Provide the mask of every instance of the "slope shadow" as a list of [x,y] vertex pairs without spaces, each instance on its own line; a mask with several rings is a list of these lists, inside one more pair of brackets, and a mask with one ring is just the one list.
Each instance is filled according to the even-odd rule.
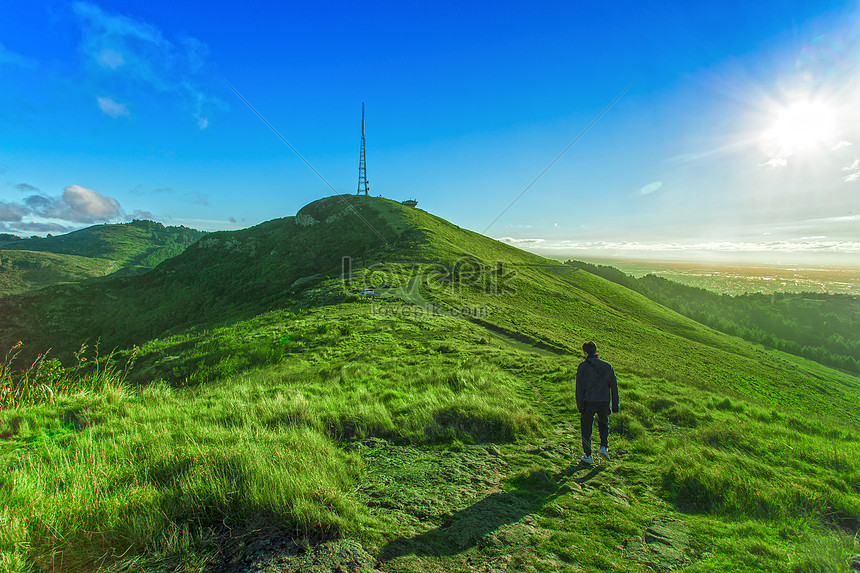
[[513,481],[514,488],[510,491],[493,493],[479,500],[470,506],[454,513],[439,526],[418,535],[393,539],[380,550],[379,560],[385,562],[405,555],[450,556],[470,549],[504,526],[518,522],[527,515],[537,512],[544,506],[571,490],[564,487],[566,479],[571,478],[577,483],[584,484],[605,470],[601,465],[593,467],[574,464],[556,474],[552,474],[539,470]]

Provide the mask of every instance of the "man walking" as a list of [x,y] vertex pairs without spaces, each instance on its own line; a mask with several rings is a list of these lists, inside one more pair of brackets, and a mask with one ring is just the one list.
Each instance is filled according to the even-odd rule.
[[582,445],[584,452],[581,461],[586,464],[593,464],[591,443],[594,415],[597,414],[600,443],[599,455],[609,460],[608,445],[610,404],[612,412],[617,413],[619,409],[619,399],[617,381],[612,366],[598,357],[596,345],[589,341],[581,346],[587,358],[579,364],[576,376],[576,402],[580,414]]

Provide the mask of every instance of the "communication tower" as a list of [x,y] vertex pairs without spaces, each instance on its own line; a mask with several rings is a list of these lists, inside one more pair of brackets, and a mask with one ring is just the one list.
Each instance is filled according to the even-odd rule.
[[368,183],[366,173],[365,141],[365,105],[363,101],[362,106],[361,139],[358,185],[357,194],[361,194],[363,189],[364,194],[368,196]]

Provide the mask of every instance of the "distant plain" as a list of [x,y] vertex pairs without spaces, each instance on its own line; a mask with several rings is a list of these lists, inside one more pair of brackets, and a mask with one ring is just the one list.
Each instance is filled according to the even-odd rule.
[[576,257],[581,260],[594,264],[613,266],[625,273],[638,278],[650,273],[679,283],[720,293],[734,295],[746,293],[800,292],[839,293],[860,295],[860,265],[852,267],[840,266],[784,265],[729,263],[707,263],[680,261]]

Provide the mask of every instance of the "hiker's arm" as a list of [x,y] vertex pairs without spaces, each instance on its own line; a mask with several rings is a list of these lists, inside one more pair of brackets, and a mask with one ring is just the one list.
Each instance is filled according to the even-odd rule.
[[617,380],[614,370],[610,370],[611,374],[610,381],[611,396],[612,406],[612,412],[616,413],[619,412],[619,396]]
[[576,382],[575,395],[577,408],[581,413],[584,408],[584,399],[585,385],[583,368],[583,364],[579,364],[576,375]]

